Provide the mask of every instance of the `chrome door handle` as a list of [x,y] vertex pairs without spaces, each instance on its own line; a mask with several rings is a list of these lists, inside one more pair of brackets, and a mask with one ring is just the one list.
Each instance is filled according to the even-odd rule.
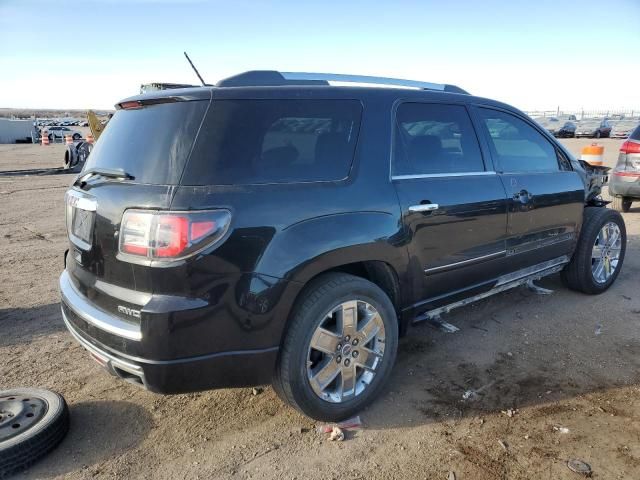
[[439,206],[438,204],[428,203],[430,204],[423,204],[415,205],[411,206],[408,208],[409,212],[426,212],[438,210]]

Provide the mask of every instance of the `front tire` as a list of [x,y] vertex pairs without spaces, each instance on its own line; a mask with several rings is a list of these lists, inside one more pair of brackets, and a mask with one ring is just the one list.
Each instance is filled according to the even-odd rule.
[[618,196],[614,196],[612,202],[612,207],[616,210],[620,212],[629,212],[632,204],[632,200],[627,197]]
[[398,338],[398,324],[395,310],[388,296],[376,285],[362,278],[342,273],[328,273],[320,276],[308,285],[294,308],[281,351],[274,380],[274,389],[283,400],[313,419],[324,421],[339,421],[350,417],[372,402],[377,396],[389,377],[396,357]]
[[626,229],[624,221],[620,213],[612,209],[597,207],[587,207],[584,211],[584,220],[582,230],[573,257],[561,273],[561,278],[568,288],[588,294],[600,294],[607,290],[615,281],[622,267],[626,250]]

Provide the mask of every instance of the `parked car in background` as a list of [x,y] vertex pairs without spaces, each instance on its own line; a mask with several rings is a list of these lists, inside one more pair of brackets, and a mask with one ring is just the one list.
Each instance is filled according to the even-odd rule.
[[68,135],[71,135],[74,140],[78,140],[82,138],[82,134],[78,131],[73,130],[67,127],[61,126],[52,126],[47,129],[48,133],[49,140],[53,140],[57,138],[63,138]]
[[613,123],[610,135],[611,138],[628,138],[637,126],[640,125],[640,119],[625,119]]
[[[505,104],[471,96],[456,86],[342,75],[253,71],[223,80],[214,87],[156,91],[123,100],[65,198],[69,244],[60,281],[62,316],[72,335],[112,374],[156,392],[173,393],[273,383],[278,396],[315,420],[334,421],[351,417],[378,396],[391,374],[399,337],[416,321],[436,319],[445,311],[559,271],[568,287],[592,295],[611,287],[623,265],[627,232],[620,212],[607,208],[599,198],[603,171],[578,163],[560,143],[523,113]],[[404,86],[412,88],[331,87],[329,81]]]
[[577,124],[575,134],[576,138],[584,137],[593,138],[604,138],[610,136],[611,128],[610,120],[606,119],[590,119],[580,120]]
[[570,138],[574,137],[576,129],[576,123],[565,118],[553,117],[539,117],[534,119],[537,122],[551,134],[558,138]]
[[613,198],[613,208],[619,211],[626,212],[630,210],[633,201],[640,201],[640,125],[637,125],[635,129],[621,146],[617,164],[612,173],[609,184],[609,190],[610,194]]

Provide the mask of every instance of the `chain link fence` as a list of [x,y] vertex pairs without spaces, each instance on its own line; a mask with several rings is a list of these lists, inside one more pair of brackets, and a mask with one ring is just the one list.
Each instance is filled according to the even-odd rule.
[[575,116],[576,121],[589,118],[607,118],[611,119],[634,118],[640,118],[640,108],[635,109],[610,109],[588,110],[584,109],[576,110],[563,110],[559,109],[553,110],[537,110],[525,111],[531,118],[542,117],[566,117]]

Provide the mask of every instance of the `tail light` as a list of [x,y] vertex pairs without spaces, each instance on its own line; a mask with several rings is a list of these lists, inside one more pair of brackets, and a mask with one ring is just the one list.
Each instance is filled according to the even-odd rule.
[[627,154],[640,154],[640,143],[638,143],[630,141],[625,141],[621,146],[620,148],[620,152]]
[[227,232],[231,218],[230,212],[226,210],[198,211],[190,212],[171,212],[136,210],[126,210],[123,216],[119,236],[119,250],[121,255],[158,260],[173,260],[182,259],[197,253],[219,241]]

